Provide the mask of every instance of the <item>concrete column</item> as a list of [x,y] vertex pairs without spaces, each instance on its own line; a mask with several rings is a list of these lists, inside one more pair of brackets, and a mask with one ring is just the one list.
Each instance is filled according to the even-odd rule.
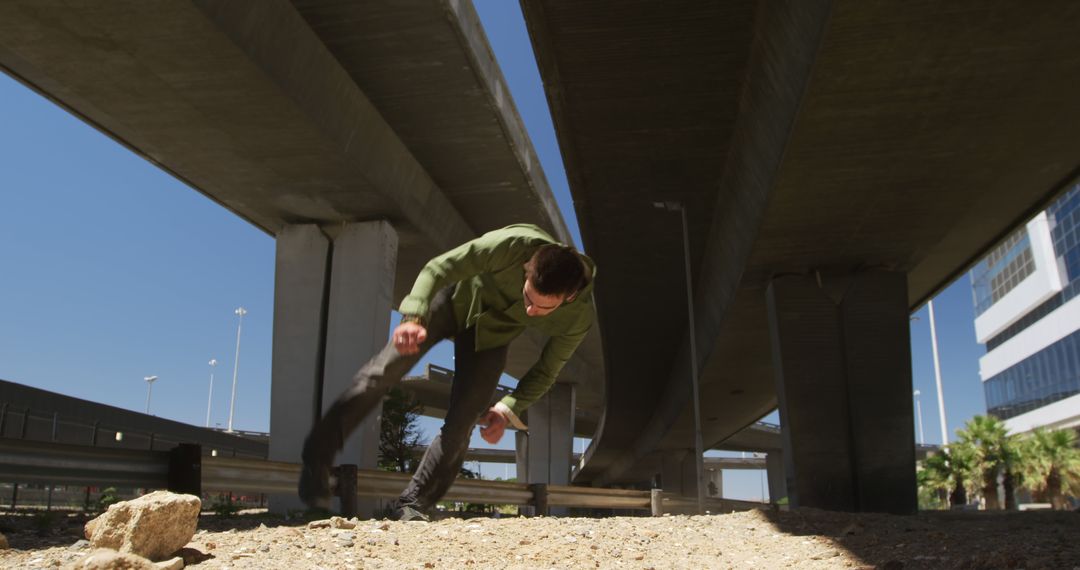
[[[525,483],[544,483],[560,485],[568,485],[571,465],[573,461],[573,437],[575,398],[574,385],[556,383],[544,397],[528,408],[527,421],[529,428],[528,440],[525,452],[526,456]],[[562,507],[553,507],[548,511],[553,515],[567,515],[567,509]]]
[[845,337],[850,417],[856,461],[854,467],[857,480],[857,501],[861,511],[906,514],[917,512],[917,487],[915,467],[914,423],[907,278],[903,272],[869,271],[858,274],[840,306]]
[[693,490],[693,495],[696,499],[696,489],[694,488],[687,490],[684,485],[685,479],[683,472],[687,457],[693,458],[693,454],[684,449],[678,449],[676,450],[665,450],[662,455],[661,462],[661,489],[667,493],[677,494],[684,496],[690,496],[690,491]]
[[714,469],[707,469],[706,474],[706,496],[712,498],[723,498],[723,469],[716,468]]
[[682,509],[668,507],[667,511],[678,514],[697,514],[696,500],[697,496],[697,486],[695,450],[689,449],[664,450],[661,460],[661,487],[665,493],[678,495],[695,500],[695,506]]
[[[269,460],[299,463],[304,438],[316,420],[321,404],[320,386],[323,369],[323,332],[325,328],[325,306],[328,281],[330,242],[316,225],[295,225],[286,227],[278,234],[276,244],[274,318],[272,344],[271,395]],[[305,507],[295,493],[269,496],[269,509],[279,512]]]
[[[324,413],[350,385],[359,368],[386,345],[389,335],[398,240],[396,232],[387,221],[348,224],[333,240],[333,247],[325,346],[325,354],[321,408]],[[378,410],[366,418],[345,442],[336,462],[340,464],[355,464],[361,469],[373,469],[377,467],[380,420],[381,415]],[[360,498],[357,512],[362,517],[372,515],[376,505],[376,500]]]
[[775,503],[788,496],[785,474],[783,452],[776,450],[772,450],[767,453],[766,458],[766,472],[768,487],[769,498],[771,503]]
[[[515,450],[516,478],[517,482],[525,483],[528,482],[528,447],[529,437],[525,432],[519,431],[515,431]],[[518,511],[519,515],[526,516],[532,516],[535,510],[532,506],[519,506]]]
[[913,412],[909,395],[911,391],[910,346],[908,331],[906,274],[886,271],[869,271],[823,279],[819,276],[786,276],[773,280],[766,291],[776,383],[783,429],[784,459],[790,506],[810,506],[834,510],[912,513],[917,509],[914,466]]

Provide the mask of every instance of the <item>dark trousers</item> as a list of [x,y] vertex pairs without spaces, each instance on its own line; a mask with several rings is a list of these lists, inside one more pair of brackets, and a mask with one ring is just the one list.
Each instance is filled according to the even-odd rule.
[[455,370],[445,422],[438,436],[430,443],[418,469],[397,502],[398,506],[409,505],[422,510],[432,507],[449,489],[463,464],[473,426],[490,407],[500,377],[506,365],[507,346],[476,352],[474,328],[458,332],[451,299],[452,287],[437,293],[431,302],[428,335],[417,354],[401,356],[390,342],[354,376],[352,385],[340,395],[314,427],[306,439],[302,456],[305,463],[329,466],[349,435],[367,415],[381,410],[382,399],[420,359],[429,349],[443,339],[455,337]]

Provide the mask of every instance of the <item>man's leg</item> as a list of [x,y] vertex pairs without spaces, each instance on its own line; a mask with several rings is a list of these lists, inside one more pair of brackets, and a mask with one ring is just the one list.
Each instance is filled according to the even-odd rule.
[[302,453],[303,465],[298,491],[301,499],[310,506],[328,508],[330,501],[329,470],[335,457],[347,438],[367,415],[380,406],[384,397],[432,346],[453,334],[457,326],[451,300],[452,287],[438,293],[432,301],[427,339],[420,345],[418,354],[400,355],[391,342],[357,372],[350,387],[342,393],[310,431],[306,439]]
[[408,507],[423,512],[432,507],[447,491],[457,476],[464,461],[471,433],[475,424],[489,408],[500,377],[505,368],[508,347],[504,346],[478,352],[474,351],[475,329],[470,328],[457,335],[455,342],[455,370],[447,415],[439,435],[430,443],[419,467],[408,486],[397,501],[399,510]]

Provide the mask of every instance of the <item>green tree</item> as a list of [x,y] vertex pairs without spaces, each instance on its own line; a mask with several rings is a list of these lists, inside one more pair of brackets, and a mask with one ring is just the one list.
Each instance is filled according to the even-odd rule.
[[414,472],[419,465],[415,455],[417,447],[422,445],[420,430],[418,424],[418,418],[422,411],[422,406],[409,394],[395,386],[388,394],[384,401],[380,425],[379,459],[378,465],[380,469],[408,473]]
[[958,443],[945,448],[927,457],[917,475],[919,487],[920,503],[921,508],[935,508],[948,505],[959,506],[967,503],[967,492],[972,480],[973,452],[969,446],[962,443]]
[[1012,496],[1013,474],[1013,461],[1015,457],[1014,438],[1008,435],[1007,429],[1002,421],[992,416],[976,415],[966,423],[964,428],[958,431],[959,443],[970,447],[973,453],[973,461],[972,465],[980,493],[986,501],[986,510],[996,510],[1001,508],[998,498],[997,487],[999,474],[1005,475],[1005,482],[1009,486],[1006,490],[1006,496]]
[[1055,510],[1067,509],[1066,495],[1080,496],[1080,449],[1077,449],[1077,434],[1073,429],[1046,430],[1038,427],[1026,440],[1023,449],[1027,457],[1023,464],[1024,468],[1024,481],[1027,487],[1036,492],[1044,492]]

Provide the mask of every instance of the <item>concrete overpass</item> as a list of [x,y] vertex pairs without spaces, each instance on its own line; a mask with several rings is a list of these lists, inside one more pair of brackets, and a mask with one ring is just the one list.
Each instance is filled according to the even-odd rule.
[[[603,344],[592,334],[565,374],[578,393],[560,387],[530,426],[567,424],[575,406],[591,413],[598,428],[576,480],[597,485],[646,481],[687,451],[691,438],[681,233],[679,217],[653,208],[656,201],[681,201],[688,214],[706,447],[717,447],[779,404],[792,504],[907,512],[914,508],[913,444],[907,316],[1076,175],[1080,144],[1076,137],[1080,40],[1070,30],[1080,8],[1060,0],[1033,9],[1011,2],[897,4],[888,2],[523,2],[523,7],[554,117],[587,249],[604,270],[597,287]],[[295,461],[303,428],[368,355],[385,341],[389,308],[403,295],[420,264],[434,253],[512,221],[532,221],[570,241],[470,3],[450,0],[342,4],[325,0],[57,3],[18,0],[0,4],[0,68],[278,239],[270,458]],[[540,339],[530,338],[514,347],[510,373],[519,374],[531,363]]]
[[[409,289],[418,269],[430,257],[487,231],[515,222],[533,222],[568,244],[571,239],[471,3],[452,0],[421,0],[344,3],[327,0],[181,0],[92,3],[17,1],[0,3],[0,69],[277,239],[270,459],[297,461],[301,442],[317,411],[340,393],[355,371],[388,338],[389,312]],[[569,447],[572,435],[566,428],[574,405],[599,419],[603,396],[599,334],[595,330],[563,373],[557,406],[541,406],[527,419],[532,426],[563,426],[553,435]],[[377,427],[372,421],[347,444],[346,460],[370,467]],[[529,335],[512,348],[508,372],[521,376],[533,362],[544,339]]]
[[1037,10],[1021,2],[902,3],[885,1],[577,2],[521,1],[557,131],[586,247],[605,271],[596,288],[607,368],[607,414],[575,480],[599,485],[639,480],[659,471],[666,455],[693,447],[680,217],[654,208],[654,201],[681,201],[688,213],[705,447],[722,442],[779,405],[792,504],[844,509],[912,512],[916,505],[908,315],[957,277],[1010,230],[1037,211],[1078,172],[1080,114],[1080,36],[1074,33],[1080,5],[1062,0],[1040,3]]

